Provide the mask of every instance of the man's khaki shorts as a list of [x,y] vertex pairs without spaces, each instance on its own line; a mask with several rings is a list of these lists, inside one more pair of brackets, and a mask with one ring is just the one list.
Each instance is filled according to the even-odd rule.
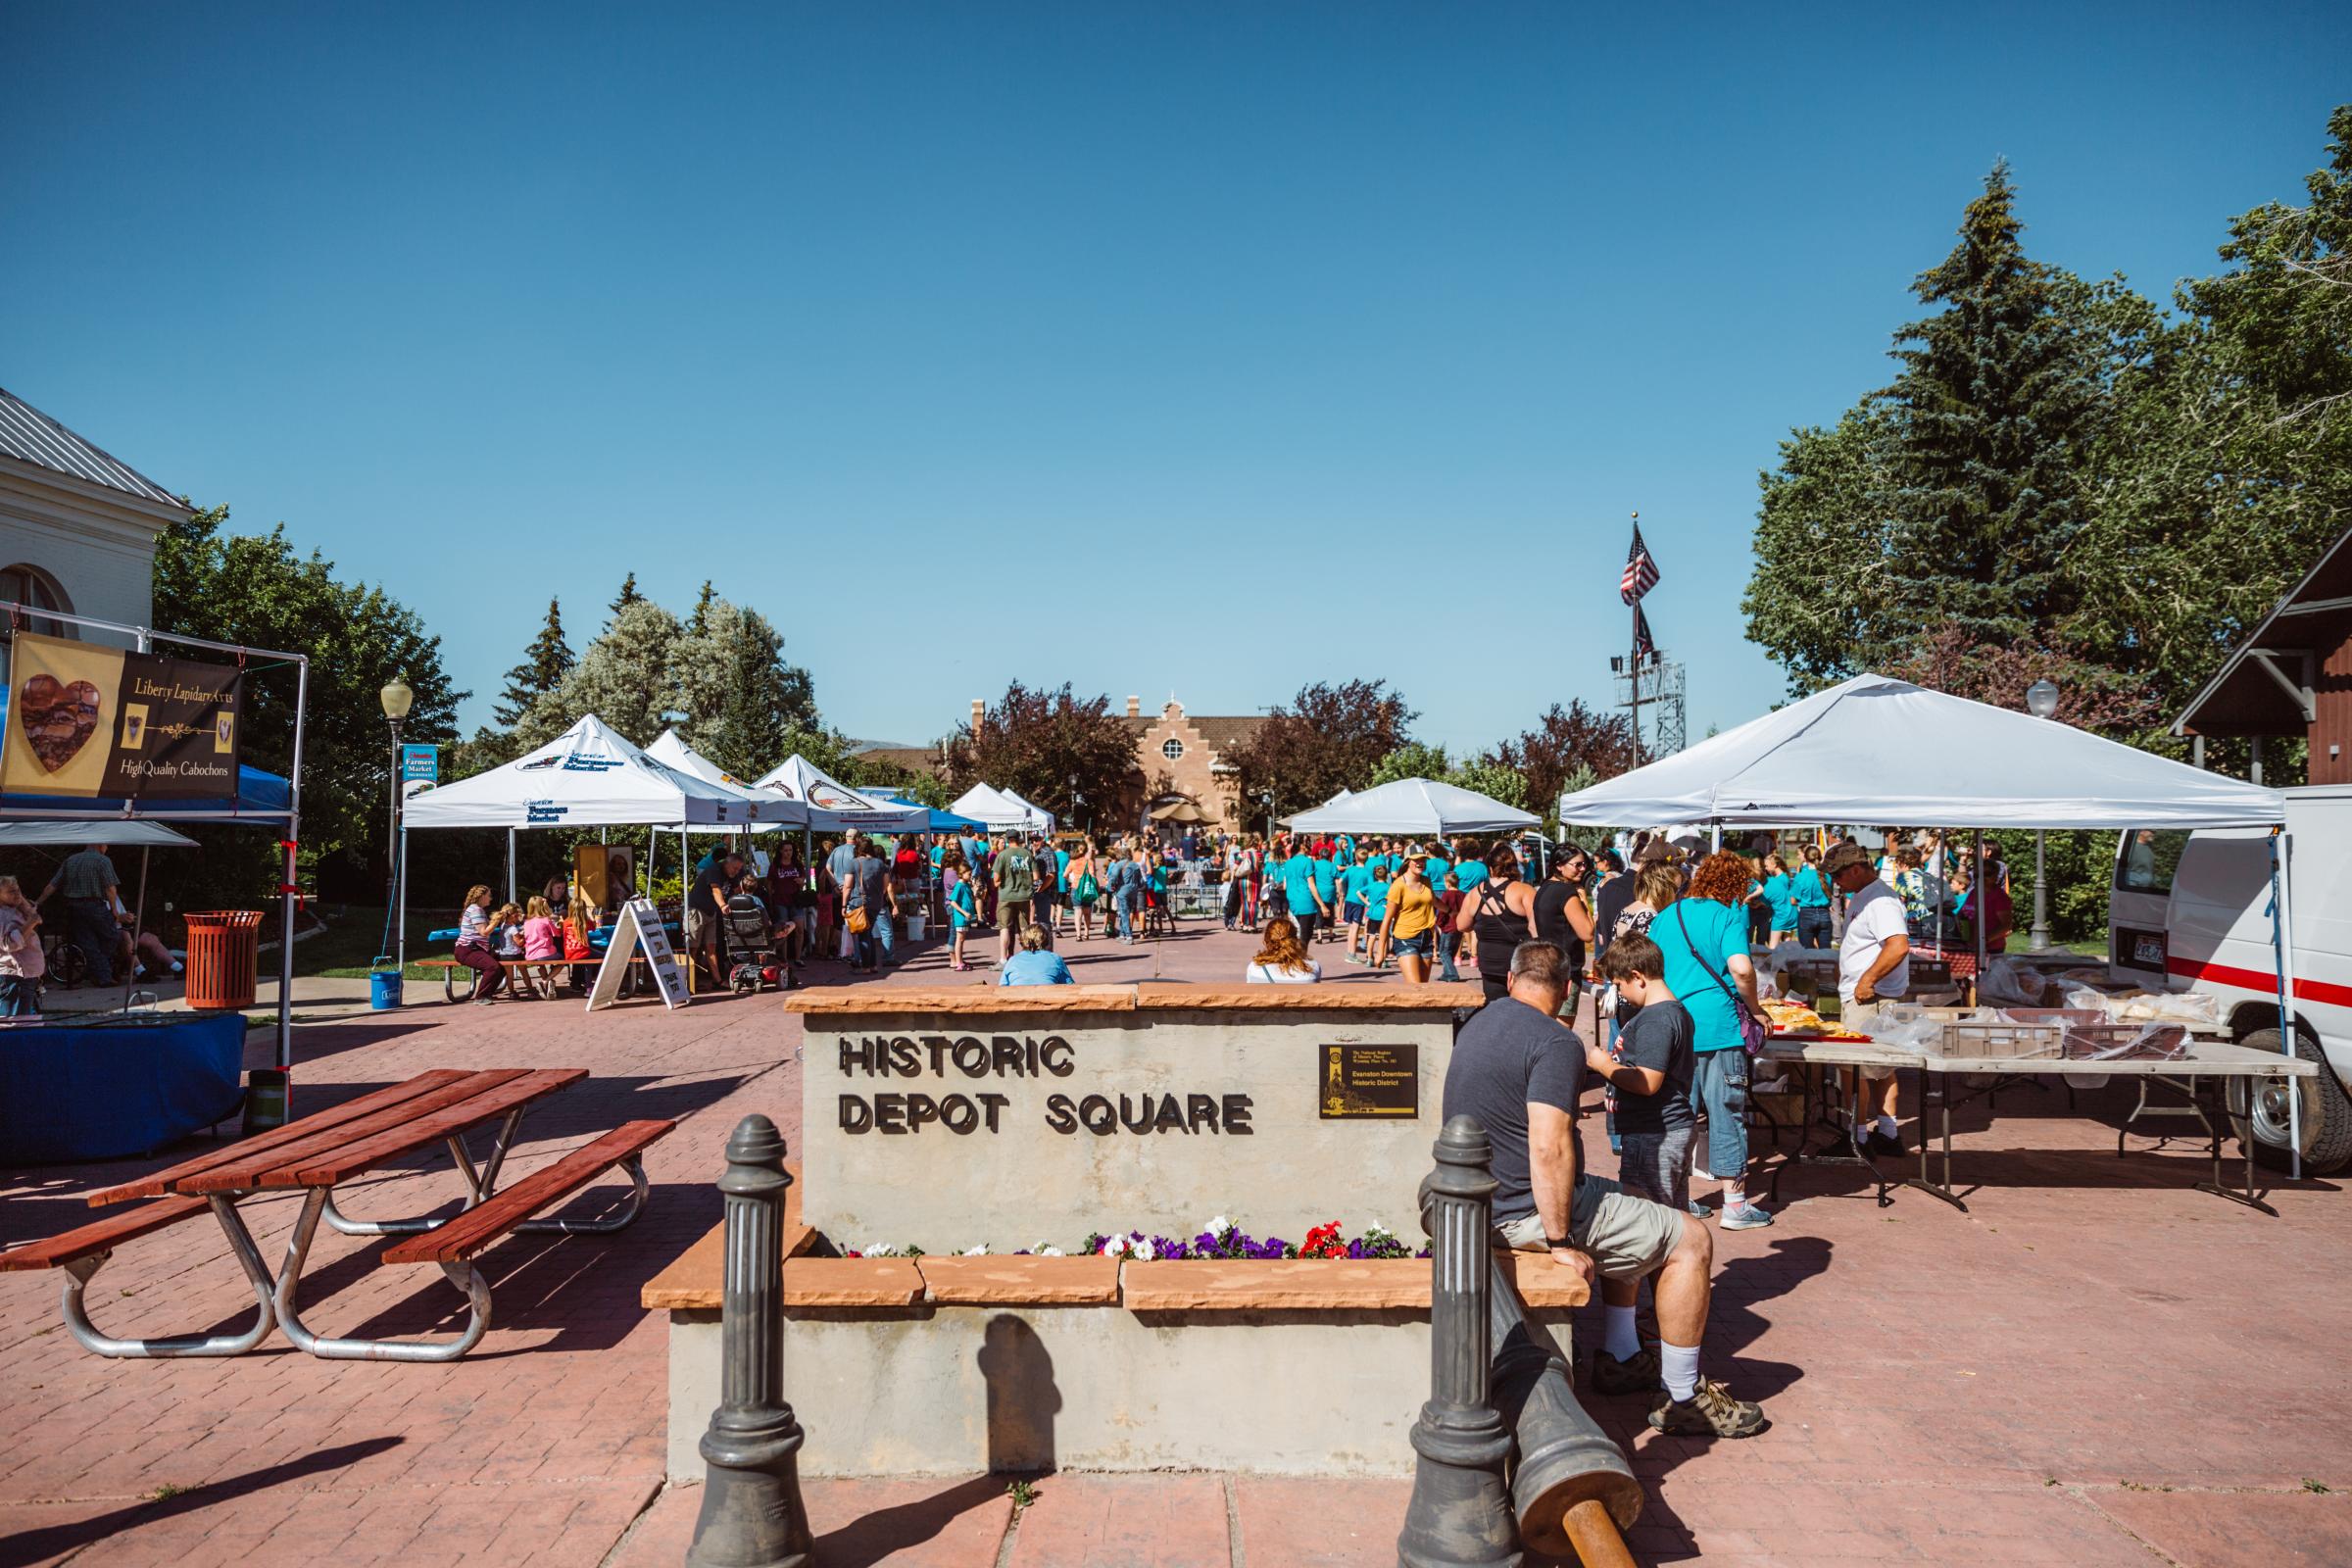
[[[1843,1027],[1857,1033],[1876,1036],[1877,1032],[1879,1002],[1862,1003],[1846,999],[1841,1002],[1841,1022]],[[1860,1077],[1872,1081],[1883,1081],[1893,1077],[1896,1070],[1892,1065],[1881,1066],[1861,1066],[1856,1069]]]
[[[1606,1279],[1638,1279],[1658,1271],[1682,1238],[1684,1216],[1665,1206],[1627,1193],[1617,1181],[1580,1174],[1572,1200],[1570,1241],[1593,1259],[1597,1274]],[[1532,1212],[1498,1226],[1498,1233],[1513,1250],[1545,1251],[1543,1221]]]
[[1002,932],[1007,935],[1017,935],[1025,924],[1029,923],[1030,904],[1027,900],[1012,901],[1000,898],[998,912],[998,922]]

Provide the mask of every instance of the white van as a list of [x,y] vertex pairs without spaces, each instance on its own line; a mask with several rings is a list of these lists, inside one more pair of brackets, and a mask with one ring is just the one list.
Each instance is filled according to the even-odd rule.
[[[2111,899],[2110,962],[2122,975],[2148,983],[2219,996],[2234,1038],[2256,1049],[2280,1049],[2272,909],[2270,833],[2261,829],[2141,830],[2124,833],[2118,848]],[[2292,840],[2291,920],[2294,949],[2296,1051],[2331,1069],[2302,1083],[2303,1167],[2327,1175],[2352,1163],[2352,786],[2329,785],[2286,790],[2288,833]],[[2288,1090],[2282,1084],[2257,1092],[2249,1119],[2259,1159],[2283,1166],[2289,1138]]]

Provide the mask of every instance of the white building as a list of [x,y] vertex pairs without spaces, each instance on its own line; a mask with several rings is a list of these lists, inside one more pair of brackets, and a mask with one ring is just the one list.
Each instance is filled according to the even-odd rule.
[[[144,626],[151,617],[152,565],[158,532],[190,516],[190,510],[161,486],[23,401],[0,388],[0,600]],[[24,629],[74,637],[81,633],[73,627],[28,616]]]

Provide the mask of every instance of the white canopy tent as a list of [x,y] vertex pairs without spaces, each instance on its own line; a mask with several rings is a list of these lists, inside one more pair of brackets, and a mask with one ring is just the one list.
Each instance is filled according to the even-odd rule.
[[1051,834],[1057,825],[1057,818],[1055,814],[1034,804],[1009,787],[1004,787],[1001,793],[1016,806],[1026,808],[1043,825],[1034,830]]
[[1406,835],[1443,837],[1467,833],[1510,833],[1540,826],[1540,818],[1482,794],[1439,780],[1415,778],[1391,782],[1339,798],[1289,818],[1289,825],[1296,831],[1335,833]]
[[971,818],[992,832],[1052,832],[1054,818],[1010,793],[985,784],[976,784],[948,808],[952,812]]
[[79,847],[91,843],[102,843],[111,848],[193,847],[197,841],[152,819],[92,820],[88,821],[21,821],[0,823],[0,849],[19,847]]
[[817,832],[837,832],[850,829],[888,834],[927,832],[930,810],[919,803],[911,805],[871,799],[842,785],[798,753],[757,782],[756,790],[772,792],[805,810],[804,827]]
[[[687,773],[743,801],[752,812],[751,827],[761,832],[772,827],[806,827],[809,811],[801,802],[783,798],[779,792],[762,789],[743,781],[686,744],[673,727],[665,729],[645,751],[646,756],[676,771]],[[735,832],[737,827],[725,824],[686,824],[688,831]]]
[[[2292,860],[2282,793],[2195,768],[2067,725],[1865,673],[1644,766],[1560,799],[1561,824],[1621,825],[1693,821],[1722,825],[1843,824],[1949,828],[2097,829],[2264,827],[2273,828],[2273,892],[2282,1037],[2290,1051],[2296,1034],[2288,1020],[2293,948],[2288,878],[2280,872]],[[2296,1176],[2300,1174],[2300,1094],[2289,1097]],[[1984,929],[1979,923],[1977,956],[1984,961]]]
[[1629,826],[1690,822],[1742,825],[1836,823],[1949,828],[2186,828],[2281,824],[2285,813],[2281,793],[2205,771],[2050,720],[1928,690],[1899,680],[1866,673],[1560,801],[1562,824]]

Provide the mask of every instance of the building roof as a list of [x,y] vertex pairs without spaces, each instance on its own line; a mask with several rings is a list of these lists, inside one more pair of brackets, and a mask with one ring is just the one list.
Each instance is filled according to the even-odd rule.
[[891,764],[918,775],[940,773],[943,760],[938,747],[868,747],[854,754],[861,760]]
[[183,508],[179,498],[44,414],[0,387],[0,458],[5,458],[176,509]]
[[2332,543],[2308,573],[2232,653],[2174,722],[2173,733],[2215,737],[2288,736],[2302,733],[2314,720],[2314,670],[2352,631],[2352,530]]
[[[1194,714],[1186,711],[1181,716],[1215,754],[1224,759],[1250,742],[1267,721],[1267,714],[1219,716]],[[1164,713],[1147,713],[1135,715],[1120,715],[1138,736],[1162,722]]]

